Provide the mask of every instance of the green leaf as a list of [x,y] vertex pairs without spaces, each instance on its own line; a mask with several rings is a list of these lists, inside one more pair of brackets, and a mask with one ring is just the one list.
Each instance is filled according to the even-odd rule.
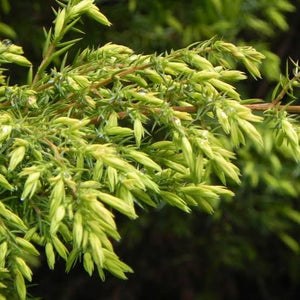
[[5,189],[12,191],[14,190],[14,188],[1,173],[0,176],[0,186],[4,188]]
[[97,194],[102,201],[107,204],[113,208],[114,208],[125,215],[126,215],[131,218],[135,219],[137,216],[135,213],[133,206],[128,205],[125,201],[119,198],[106,193],[101,192],[97,192]]
[[4,23],[0,22],[0,33],[4,36],[8,37],[9,38],[15,39],[17,35],[14,29],[10,26]]
[[279,237],[290,249],[296,253],[299,253],[300,248],[299,244],[294,238],[289,235],[285,233],[281,233],[280,232]]
[[160,191],[160,194],[163,199],[164,200],[168,203],[173,206],[175,206],[188,213],[192,212],[191,211],[184,200],[182,198],[175,194],[171,192],[165,191]]

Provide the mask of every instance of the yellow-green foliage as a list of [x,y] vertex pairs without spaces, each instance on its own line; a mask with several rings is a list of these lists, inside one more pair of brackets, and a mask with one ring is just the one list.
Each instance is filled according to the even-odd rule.
[[[28,68],[28,84],[9,85],[2,69],[2,85],[0,89],[0,190],[1,194],[0,211],[0,271],[1,297],[5,299],[26,298],[26,282],[32,279],[31,265],[34,257],[40,255],[35,245],[44,246],[49,268],[54,269],[57,255],[65,260],[67,271],[78,261],[83,261],[84,268],[91,275],[96,268],[102,280],[105,276],[105,269],[123,280],[132,269],[121,261],[115,253],[111,241],[120,239],[114,217],[116,211],[133,219],[137,217],[136,207],[155,206],[161,203],[167,203],[189,213],[194,206],[212,214],[218,207],[221,200],[233,197],[234,193],[225,187],[228,182],[238,185],[243,180],[235,159],[235,151],[245,145],[254,145],[258,151],[264,151],[265,141],[256,124],[263,124],[275,136],[278,147],[286,149],[286,154],[299,162],[299,124],[279,104],[279,96],[272,105],[264,104],[269,110],[269,114],[253,114],[250,104],[255,101],[242,99],[233,82],[247,79],[246,73],[232,68],[237,62],[255,78],[260,78],[259,65],[264,56],[253,48],[248,46],[239,47],[223,41],[213,39],[162,55],[139,55],[124,46],[109,43],[99,48],[82,50],[71,63],[64,55],[59,69],[52,67],[53,60],[65,54],[77,41],[64,41],[65,34],[74,27],[82,15],[88,15],[97,21],[106,25],[111,24],[95,5],[93,0],[65,1],[57,11],[53,29],[47,31],[42,61],[33,77],[33,66],[23,55],[22,48],[5,41],[0,42],[0,63],[17,63]],[[280,237],[294,248],[290,236],[282,232]],[[288,217],[300,219],[294,211],[286,211]],[[291,91],[291,83],[283,88],[284,92]],[[299,79],[298,72],[292,80],[296,83]],[[299,188],[293,192],[299,194]]]

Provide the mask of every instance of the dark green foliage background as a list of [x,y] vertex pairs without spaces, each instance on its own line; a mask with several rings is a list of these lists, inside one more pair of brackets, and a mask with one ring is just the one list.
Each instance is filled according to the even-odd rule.
[[[105,283],[101,283],[96,275],[90,279],[79,264],[69,275],[64,275],[64,264],[59,265],[54,271],[49,271],[44,258],[36,271],[35,280],[40,285],[31,288],[32,293],[47,299],[184,299],[300,299],[300,259],[299,252],[294,252],[278,238],[278,232],[287,231],[300,242],[300,229],[299,225],[284,217],[282,211],[283,206],[300,210],[299,192],[294,194],[270,185],[267,181],[260,177],[257,186],[251,184],[251,174],[244,177],[242,187],[232,187],[236,194],[233,202],[223,202],[217,212],[211,216],[195,210],[190,216],[170,207],[162,207],[156,210],[138,211],[139,219],[131,222],[119,215],[119,229],[124,240],[116,246],[116,251],[136,272],[124,282],[109,276]],[[270,25],[273,33],[267,34],[251,29],[245,22],[245,14],[250,13],[256,17],[264,17],[264,10],[268,9],[268,1],[243,1],[245,10],[235,12],[231,9],[229,0],[227,10],[223,13],[216,14],[210,1],[167,1],[152,0],[143,1],[102,0],[98,1],[101,10],[114,25],[110,28],[101,28],[88,20],[84,23],[86,35],[82,42],[82,47],[102,45],[109,41],[127,45],[140,52],[148,53],[182,47],[196,40],[206,39],[216,34],[231,42],[251,44],[257,45],[259,49],[267,49],[277,54],[282,60],[282,67],[289,56],[296,60],[300,51],[297,35],[299,28],[300,10],[285,13],[290,29],[281,32],[276,24]],[[41,45],[43,40],[42,26],[51,25],[52,15],[51,7],[56,5],[54,1],[24,1],[10,1],[10,10],[6,13],[1,12],[1,21],[11,26],[16,32],[15,43],[23,46],[27,57],[32,61],[39,61]],[[251,148],[240,152],[238,160],[242,170],[250,160],[256,165],[255,173],[268,167],[269,161],[267,157],[261,157]],[[250,97],[269,97],[273,84],[271,76],[242,89]],[[279,183],[282,174],[294,174],[295,182],[290,182],[295,186],[299,185],[300,166],[279,156],[286,169],[276,177]],[[12,82],[23,75],[17,67],[11,75]],[[265,73],[272,72],[272,64],[264,66]],[[192,28],[190,35],[186,34],[186,27]],[[293,1],[294,5],[299,9],[299,1]]]

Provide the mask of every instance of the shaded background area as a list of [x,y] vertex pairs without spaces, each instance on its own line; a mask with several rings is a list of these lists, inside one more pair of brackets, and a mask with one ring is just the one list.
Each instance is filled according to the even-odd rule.
[[[39,285],[30,288],[31,293],[46,300],[147,299],[202,299],[207,300],[240,299],[300,299],[300,262],[299,249],[283,243],[279,236],[282,231],[288,231],[296,243],[300,241],[300,225],[285,217],[282,209],[289,207],[300,211],[299,194],[293,191],[290,186],[284,188],[281,180],[292,177],[291,186],[300,186],[300,165],[288,161],[278,154],[278,159],[286,166],[277,175],[278,182],[272,185],[269,181],[259,179],[258,184],[253,184],[253,174],[244,174],[242,187],[230,187],[237,193],[233,202],[221,202],[219,210],[211,217],[196,209],[190,216],[168,206],[137,212],[141,217],[134,222],[117,215],[117,223],[123,240],[115,245],[116,253],[135,270],[135,274],[129,274],[129,281],[122,281],[107,274],[107,279],[103,284],[96,273],[90,278],[79,263],[69,274],[65,274],[63,261],[59,259],[54,271],[49,270],[44,256],[33,278]],[[285,61],[290,57],[297,61],[300,51],[299,31],[300,27],[300,1],[266,0],[257,1],[209,0],[198,1],[154,0],[98,0],[99,7],[114,25],[110,28],[100,27],[86,18],[80,28],[87,32],[82,41],[81,47],[102,45],[110,41],[131,47],[139,53],[161,52],[186,46],[195,41],[208,39],[215,35],[233,43],[252,45],[268,56],[262,68],[265,79],[239,86],[245,97],[269,99],[280,70],[285,71]],[[34,62],[39,62],[43,39],[42,26],[49,27],[53,19],[51,6],[57,7],[55,1],[22,0],[18,1],[2,1],[1,22],[10,25],[16,32],[0,34],[23,46],[27,57]],[[262,172],[267,169],[272,173],[268,158],[262,157],[250,148],[238,154],[241,170],[247,169],[249,159],[255,163],[256,172]],[[12,81],[23,77],[21,70],[16,67],[11,74]],[[4,10],[3,2],[11,4]]]
[[[37,296],[42,296],[45,300],[58,299],[70,300],[75,299],[82,300],[86,299],[93,300],[103,299],[107,300],[136,299],[202,299],[206,300],[231,299],[298,299],[300,294],[299,282],[300,278],[300,256],[292,253],[275,235],[263,231],[259,224],[251,223],[251,210],[242,212],[239,217],[248,225],[239,226],[236,220],[230,220],[230,216],[224,215],[227,220],[220,220],[216,222],[213,217],[208,217],[198,211],[188,216],[170,208],[166,208],[161,211],[156,211],[143,215],[136,221],[130,223],[126,222],[118,226],[121,228],[123,239],[120,244],[116,246],[117,253],[134,269],[135,273],[129,275],[129,280],[122,281],[108,275],[106,281],[102,283],[96,273],[90,278],[78,264],[69,274],[64,274],[64,264],[61,260],[54,271],[49,271],[45,260],[35,276],[40,285],[30,290]],[[235,208],[239,211],[234,211],[232,206],[230,214],[235,215],[242,209]],[[257,216],[258,223],[261,217]]]

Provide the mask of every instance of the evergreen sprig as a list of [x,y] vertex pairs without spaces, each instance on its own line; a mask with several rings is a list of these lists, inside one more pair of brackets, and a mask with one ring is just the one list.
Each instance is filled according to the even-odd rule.
[[[196,43],[186,48],[161,55],[138,55],[126,46],[110,44],[94,49],[85,49],[75,57],[72,63],[67,63],[67,55],[62,58],[59,70],[52,65],[53,60],[63,55],[77,40],[62,41],[66,33],[73,28],[82,15],[86,14],[106,25],[110,24],[95,5],[93,0],[59,2],[60,7],[56,12],[54,27],[47,32],[42,61],[33,77],[33,66],[23,55],[22,48],[5,41],[0,42],[0,63],[16,63],[29,68],[28,85],[10,85],[6,82],[5,71],[1,68],[0,107],[0,142],[1,146],[0,189],[1,194],[0,211],[0,277],[1,299],[26,299],[26,281],[32,281],[31,265],[34,257],[39,255],[36,245],[44,247],[49,268],[54,269],[57,255],[65,260],[67,272],[80,260],[90,276],[95,269],[104,281],[106,270],[121,278],[126,278],[125,272],[132,272],[131,268],[121,261],[114,252],[112,240],[120,240],[115,221],[116,211],[133,219],[137,217],[136,207],[156,206],[161,203],[167,203],[189,213],[192,207],[198,207],[208,213],[213,213],[222,198],[231,198],[235,194],[226,187],[226,183],[241,184],[240,171],[235,161],[235,150],[248,143],[249,138],[258,150],[264,147],[265,142],[255,124],[264,124],[275,134],[278,148],[285,147],[293,158],[299,161],[299,124],[288,113],[289,106],[281,107],[280,102],[283,97],[299,80],[298,69],[292,81],[288,79],[282,90],[271,103],[255,103],[250,99],[242,100],[234,82],[247,79],[246,73],[233,68],[237,63],[247,69],[254,78],[260,78],[259,65],[264,56],[251,47],[238,47],[230,43],[214,39],[201,43]],[[265,116],[253,114],[252,110],[266,110]]]

